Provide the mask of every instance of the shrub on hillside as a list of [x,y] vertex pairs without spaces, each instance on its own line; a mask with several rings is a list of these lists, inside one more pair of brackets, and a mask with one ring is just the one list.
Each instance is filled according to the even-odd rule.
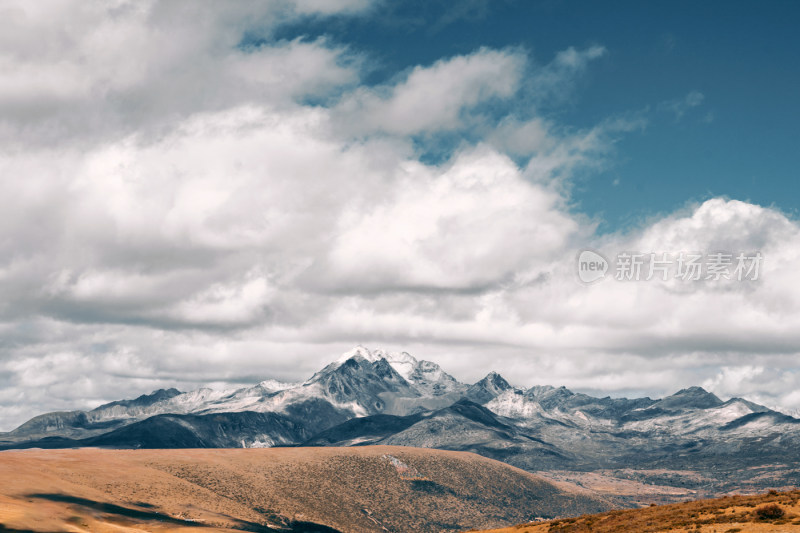
[[780,506],[774,503],[759,505],[755,510],[756,516],[760,519],[767,520],[778,519],[783,517],[785,513],[784,509]]

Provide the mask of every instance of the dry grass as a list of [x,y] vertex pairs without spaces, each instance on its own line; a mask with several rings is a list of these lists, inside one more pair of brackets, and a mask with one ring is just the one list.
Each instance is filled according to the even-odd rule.
[[529,511],[557,516],[608,509],[603,502],[559,488],[527,472],[473,454],[433,450],[382,446],[378,447],[181,450],[33,450],[0,452],[0,531],[72,532],[265,531],[265,526],[277,526],[286,530],[304,531],[302,523],[323,524],[345,532],[387,531],[457,531],[472,528],[489,528],[530,519]]
[[638,509],[617,511],[538,523],[525,524],[491,531],[493,533],[597,533],[628,532],[647,533],[651,532],[744,533],[800,531],[800,491],[779,492],[771,491],[766,494],[747,496],[733,496],[714,499],[693,501],[677,504],[655,506]]

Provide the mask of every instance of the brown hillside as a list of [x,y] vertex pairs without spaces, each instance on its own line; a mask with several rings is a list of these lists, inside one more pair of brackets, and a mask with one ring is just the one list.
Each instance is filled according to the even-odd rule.
[[614,511],[568,519],[526,524],[494,530],[485,533],[599,533],[625,532],[648,533],[652,532],[735,533],[785,532],[800,531],[800,491],[780,492],[771,491],[767,494],[748,496],[736,496],[620,511]]
[[332,531],[314,524],[348,532],[387,531],[437,531],[495,527],[543,516],[564,516],[609,509],[609,504],[583,494],[567,491],[529,473],[473,454],[414,448],[383,447],[178,450],[36,450],[0,452],[0,531],[80,531],[105,532],[174,531],[275,531],[267,526],[289,531]]

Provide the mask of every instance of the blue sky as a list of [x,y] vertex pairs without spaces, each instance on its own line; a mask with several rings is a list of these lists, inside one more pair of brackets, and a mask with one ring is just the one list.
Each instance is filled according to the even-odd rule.
[[[586,1],[479,1],[455,2],[444,1],[387,3],[361,16],[307,21],[283,28],[277,36],[287,38],[324,36],[366,56],[372,70],[366,82],[384,83],[405,69],[432,63],[443,57],[470,53],[483,46],[494,48],[524,47],[537,63],[548,63],[560,50],[601,45],[608,53],[592,64],[566,100],[553,101],[542,111],[566,127],[587,128],[611,116],[639,116],[647,122],[644,128],[618,137],[607,167],[575,181],[572,199],[576,209],[602,220],[602,231],[613,231],[640,223],[644,220],[717,195],[776,207],[796,217],[800,193],[796,171],[800,165],[800,104],[797,97],[800,81],[800,38],[800,4],[791,1],[757,2],[665,2],[657,5],[635,1],[598,2]],[[679,114],[674,108],[694,92],[703,95],[700,102]]]

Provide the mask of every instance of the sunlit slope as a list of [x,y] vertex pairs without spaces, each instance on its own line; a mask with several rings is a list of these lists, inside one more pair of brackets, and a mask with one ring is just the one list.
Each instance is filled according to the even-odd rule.
[[623,510],[545,522],[524,524],[490,531],[493,533],[582,533],[586,532],[599,533],[622,532],[651,533],[659,532],[736,533],[783,532],[800,531],[800,491],[791,491],[749,496],[736,496],[649,507],[633,510]]
[[271,527],[286,531],[420,531],[436,531],[494,527],[529,520],[537,516],[564,516],[609,509],[607,502],[561,488],[531,474],[499,462],[468,453],[398,447],[377,446],[346,448],[199,449],[185,450],[100,450],[96,449],[7,451],[0,453],[0,521],[9,531],[182,531],[201,526],[203,531],[225,530],[266,531]]

